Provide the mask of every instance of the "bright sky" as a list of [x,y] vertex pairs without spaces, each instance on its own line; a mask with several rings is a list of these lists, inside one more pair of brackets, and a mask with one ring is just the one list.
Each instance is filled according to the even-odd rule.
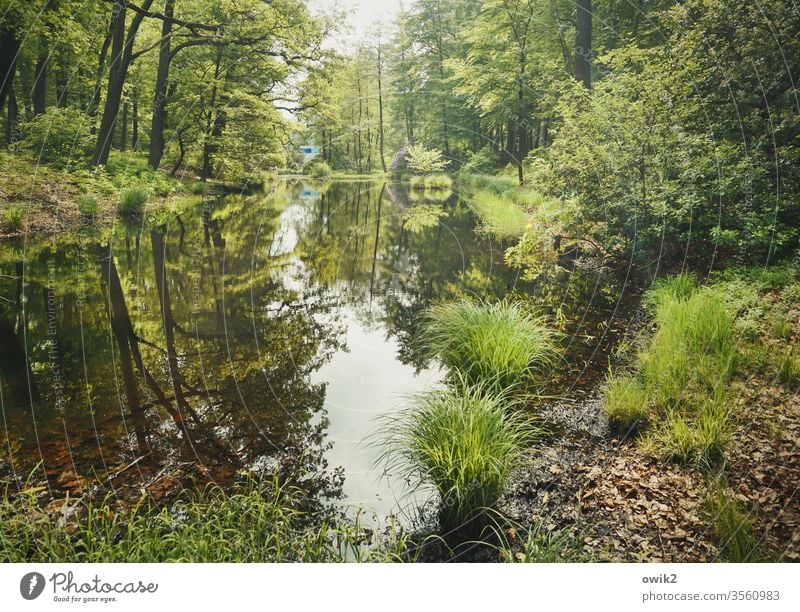
[[388,27],[403,5],[406,9],[414,4],[414,0],[308,0],[309,6],[314,10],[323,12],[336,7],[347,11],[349,15],[347,22],[351,33],[343,32],[337,38],[337,43],[346,48],[353,42],[372,31],[377,23],[382,22]]

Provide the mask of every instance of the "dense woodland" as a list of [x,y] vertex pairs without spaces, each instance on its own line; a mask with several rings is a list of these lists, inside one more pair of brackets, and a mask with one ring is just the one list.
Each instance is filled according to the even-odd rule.
[[267,169],[297,168],[302,159],[295,151],[300,142],[322,147],[322,159],[335,170],[357,173],[402,169],[402,150],[413,142],[444,153],[448,173],[506,173],[563,202],[560,235],[575,236],[606,254],[632,254],[649,263],[663,255],[692,256],[707,267],[717,261],[770,261],[797,249],[800,99],[794,82],[798,71],[800,16],[792,1],[684,0],[421,0],[409,4],[392,23],[376,24],[355,49],[340,50],[329,40],[344,27],[344,16],[313,14],[300,0],[213,2],[197,1],[56,0],[27,3],[3,0],[0,104],[8,147],[66,167],[107,164],[110,149],[143,151],[151,168],[189,168],[201,179],[244,176]]

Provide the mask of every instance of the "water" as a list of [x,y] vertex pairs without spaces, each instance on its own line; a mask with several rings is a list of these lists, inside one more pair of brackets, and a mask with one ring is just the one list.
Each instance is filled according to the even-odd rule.
[[158,502],[184,487],[213,482],[227,487],[241,472],[278,472],[320,498],[343,504],[358,504],[379,515],[408,512],[418,501],[377,465],[376,433],[382,418],[401,408],[410,395],[440,384],[444,373],[415,343],[418,314],[433,301],[464,295],[490,297],[520,290],[550,313],[567,311],[573,328],[570,367],[560,369],[576,381],[594,366],[581,361],[596,352],[602,328],[608,330],[615,301],[613,292],[597,290],[599,276],[571,274],[555,277],[544,286],[525,286],[502,262],[501,250],[489,240],[477,238],[470,211],[451,194],[410,195],[402,186],[371,182],[312,182],[284,181],[260,195],[181,199],[160,212],[103,229],[89,227],[34,239],[0,244],[0,480],[14,489],[41,485],[56,497],[106,490],[123,500],[136,498],[144,489]]

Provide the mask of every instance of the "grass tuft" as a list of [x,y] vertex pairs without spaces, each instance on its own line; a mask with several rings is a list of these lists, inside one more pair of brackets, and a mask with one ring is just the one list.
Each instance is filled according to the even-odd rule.
[[629,431],[648,419],[648,395],[646,389],[638,379],[632,376],[609,376],[603,388],[604,409],[614,429],[622,431]]
[[487,510],[494,507],[503,492],[510,472],[536,433],[521,412],[510,409],[505,396],[488,393],[484,387],[465,386],[434,391],[418,396],[410,407],[399,415],[391,416],[383,428],[383,449],[381,459],[389,472],[403,477],[415,487],[431,484],[439,494],[441,527],[460,533],[476,533],[485,522]]
[[98,214],[100,207],[97,198],[90,194],[83,194],[78,197],[77,204],[80,213],[86,216],[93,216]]
[[2,212],[2,216],[3,224],[8,231],[16,232],[22,230],[26,213],[26,208],[23,204],[17,203],[11,203],[6,206]]
[[150,196],[148,190],[141,186],[134,186],[122,190],[120,196],[119,209],[120,213],[128,215],[137,214],[141,214],[145,203],[149,200]]
[[529,221],[529,215],[521,206],[505,195],[497,194],[487,190],[482,190],[477,192],[469,199],[468,204],[479,217],[481,224],[481,230],[494,236],[501,241],[518,239],[522,236]]
[[430,353],[438,358],[454,373],[462,377],[471,385],[480,384],[499,390],[533,382],[555,362],[557,333],[548,326],[544,318],[533,313],[521,302],[500,301],[492,304],[463,300],[431,307],[425,312],[422,328],[422,338]]
[[731,496],[720,482],[716,482],[710,489],[707,495],[705,505],[708,516],[718,543],[727,561],[738,563],[760,561],[763,556],[759,548],[759,541],[756,535],[752,513],[743,508],[741,504]]

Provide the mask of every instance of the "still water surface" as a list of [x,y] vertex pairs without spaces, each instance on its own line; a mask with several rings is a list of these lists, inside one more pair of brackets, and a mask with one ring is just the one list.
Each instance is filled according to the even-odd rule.
[[380,471],[375,435],[382,416],[400,409],[411,395],[440,384],[444,373],[420,351],[415,339],[418,315],[430,302],[466,295],[488,298],[517,293],[567,322],[571,359],[559,369],[575,381],[587,377],[618,298],[595,274],[566,273],[532,287],[521,283],[516,272],[504,267],[498,245],[476,236],[473,216],[457,196],[447,193],[409,193],[405,187],[374,182],[333,182],[281,181],[263,194],[184,199],[157,213],[100,230],[90,227],[32,240],[0,243],[0,481],[12,488],[43,485],[56,497],[79,495],[99,486],[122,498],[133,498],[145,490],[158,501],[185,486],[215,482],[225,487],[244,471],[280,473],[322,498],[343,504],[358,504],[379,515],[399,512],[421,500],[404,496],[404,486]]

